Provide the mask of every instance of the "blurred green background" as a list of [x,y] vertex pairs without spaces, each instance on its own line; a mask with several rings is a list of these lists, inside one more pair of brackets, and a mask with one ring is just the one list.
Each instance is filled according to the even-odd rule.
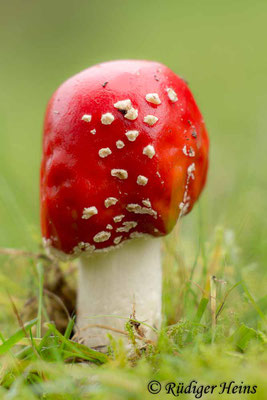
[[[205,118],[211,141],[211,160],[208,184],[201,202],[203,227],[208,238],[218,224],[234,230],[246,261],[260,265],[264,275],[263,263],[267,261],[266,177],[267,111],[267,68],[266,35],[267,1],[233,1],[139,0],[65,1],[1,0],[0,25],[1,58],[0,67],[0,246],[35,249],[40,240],[38,187],[42,124],[46,103],[59,84],[72,75],[96,63],[112,59],[135,58],[156,60],[162,62],[187,79]],[[197,206],[195,211],[184,220],[183,236],[189,240],[194,237],[197,215]]]
[[[77,364],[70,369],[63,369],[63,363],[37,365],[45,370],[39,383],[33,364],[32,382],[38,382],[47,399],[85,399],[87,394],[93,399],[150,399],[146,387],[154,372],[160,381],[178,379],[178,374],[186,381],[201,375],[200,381],[210,384],[219,381],[236,379],[259,384],[259,390],[253,398],[259,400],[266,399],[266,323],[267,301],[266,290],[267,234],[266,202],[267,196],[266,172],[267,128],[267,0],[205,0],[201,1],[193,0],[64,0],[0,0],[0,247],[12,247],[35,251],[39,248],[41,241],[39,222],[39,171],[43,117],[48,100],[56,88],[70,76],[96,63],[114,59],[130,58],[156,60],[165,64],[187,80],[206,121],[211,143],[209,179],[203,195],[191,214],[182,220],[182,227],[165,240],[163,296],[164,318],[174,331],[171,345],[168,332],[160,337],[153,354],[141,359],[133,369],[119,346],[114,359],[97,371],[103,386],[83,386],[84,378],[92,375],[95,383],[96,369]],[[38,278],[35,259],[0,257],[0,345],[18,328],[14,303],[25,320],[30,303],[25,301],[29,296],[38,294]],[[0,364],[0,395],[5,394],[4,398],[41,399],[34,385],[29,389],[28,363],[15,363],[11,357],[11,365],[15,365],[11,375],[8,363]],[[208,282],[214,273],[217,277],[217,305],[221,306],[215,334],[211,325]],[[65,393],[63,397],[46,396],[52,391]],[[75,280],[67,268],[65,274],[75,287]],[[3,382],[14,390],[6,393],[2,387]],[[53,268],[51,282],[57,279]],[[61,344],[56,357],[62,357]],[[96,397],[91,397],[91,390],[96,390]]]

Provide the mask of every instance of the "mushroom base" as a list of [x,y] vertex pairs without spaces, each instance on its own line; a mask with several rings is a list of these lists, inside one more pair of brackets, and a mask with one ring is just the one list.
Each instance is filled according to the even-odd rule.
[[[123,337],[128,341],[128,337],[115,331],[116,330],[125,331],[125,323],[131,318],[158,329],[161,323],[162,272],[161,267],[161,239],[152,239],[136,239],[128,242],[122,247],[109,253],[98,254],[90,257],[81,256],[79,262],[78,296],[77,303],[77,331],[79,339],[88,346],[106,352],[109,341],[107,332],[116,338]],[[133,328],[136,334],[152,340],[156,338],[155,332],[150,328],[142,324],[133,324]],[[114,328],[113,331],[104,328]],[[97,327],[91,325],[102,325]]]

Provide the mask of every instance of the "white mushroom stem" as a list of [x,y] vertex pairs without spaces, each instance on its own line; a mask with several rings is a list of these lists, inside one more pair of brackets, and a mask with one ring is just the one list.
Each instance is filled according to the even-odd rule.
[[[110,333],[116,338],[124,336],[102,328],[89,326],[97,324],[125,331],[125,324],[131,317],[159,329],[161,322],[162,272],[161,268],[160,239],[144,239],[140,238],[125,243],[122,247],[107,253],[101,253],[90,257],[80,256],[79,265],[78,298],[77,305],[77,332],[79,339],[88,346],[105,352],[109,341],[106,333]],[[155,331],[141,324],[140,328],[147,339],[155,339]]]

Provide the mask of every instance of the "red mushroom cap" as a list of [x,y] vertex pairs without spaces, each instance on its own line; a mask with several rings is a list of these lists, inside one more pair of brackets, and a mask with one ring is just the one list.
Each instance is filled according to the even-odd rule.
[[43,155],[41,170],[41,220],[43,237],[46,245],[69,255],[77,255],[83,251],[94,252],[117,246],[125,240],[147,234],[154,236],[165,235],[171,231],[179,216],[188,213],[199,196],[205,183],[208,165],[208,136],[201,114],[185,81],[164,65],[148,61],[125,60],[99,64],[79,73],[62,84],[52,97],[48,105],[44,122]]

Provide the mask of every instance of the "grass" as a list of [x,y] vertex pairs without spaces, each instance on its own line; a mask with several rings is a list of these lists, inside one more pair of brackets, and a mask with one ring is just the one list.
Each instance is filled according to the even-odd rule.
[[[267,3],[263,1],[234,0],[230,2],[167,0],[80,2],[78,7],[68,0],[39,2],[15,0],[1,3],[0,24],[1,57],[0,72],[2,77],[0,97],[0,247],[17,249],[0,254],[0,399],[124,399],[171,398],[163,390],[167,382],[189,382],[194,379],[203,384],[218,384],[231,381],[258,386],[256,394],[219,394],[201,396],[208,399],[266,399],[267,386],[266,317],[267,310],[266,277],[267,250],[266,187],[266,161],[267,55],[265,48]],[[110,351],[106,357],[70,340],[74,319],[76,272],[75,265],[51,265],[45,257],[41,257],[38,200],[38,180],[41,145],[41,123],[47,100],[58,85],[74,73],[97,62],[119,58],[141,58],[161,61],[186,78],[205,117],[211,140],[210,167],[208,183],[200,202],[164,242],[163,325],[155,345],[146,344],[129,358],[121,341],[115,341],[110,330]],[[160,381],[163,389],[159,394],[149,394],[147,386],[152,379]],[[133,332],[126,322],[125,331],[134,342]],[[178,397],[188,399],[189,394]]]
[[[7,265],[16,269],[18,263],[23,271],[34,268],[36,272],[32,288],[35,288],[37,303],[36,318],[23,324],[16,311],[22,308],[22,299],[12,299],[14,312],[11,326],[17,324],[20,329],[6,337],[1,333],[0,357],[0,394],[3,399],[17,398],[42,399],[142,399],[152,397],[147,388],[150,381],[157,380],[162,384],[162,392],[154,396],[161,398],[169,397],[164,386],[169,382],[189,384],[193,379],[202,385],[218,385],[216,398],[229,399],[229,394],[218,395],[221,383],[235,381],[242,389],[244,385],[257,386],[255,399],[265,399],[267,366],[267,328],[266,322],[267,300],[265,289],[259,286],[256,299],[249,286],[251,275],[256,273],[243,263],[233,233],[220,227],[216,229],[210,243],[199,237],[200,248],[192,258],[192,265],[187,265],[186,261],[177,245],[177,237],[180,231],[178,227],[164,242],[164,289],[163,308],[164,322],[161,331],[157,332],[158,342],[137,344],[134,333],[129,323],[125,323],[125,333],[133,344],[133,353],[129,355],[122,340],[112,338],[112,331],[107,331],[110,341],[109,354],[102,354],[72,340],[72,335],[75,319],[70,317],[63,334],[57,329],[56,322],[50,321],[47,305],[48,300],[44,293],[44,271],[47,267],[46,261],[37,261],[34,257],[16,255],[6,260]],[[68,273],[69,267],[66,263],[61,265],[64,274]],[[237,272],[243,270],[241,280],[236,280]],[[180,395],[182,399],[189,395]]]

